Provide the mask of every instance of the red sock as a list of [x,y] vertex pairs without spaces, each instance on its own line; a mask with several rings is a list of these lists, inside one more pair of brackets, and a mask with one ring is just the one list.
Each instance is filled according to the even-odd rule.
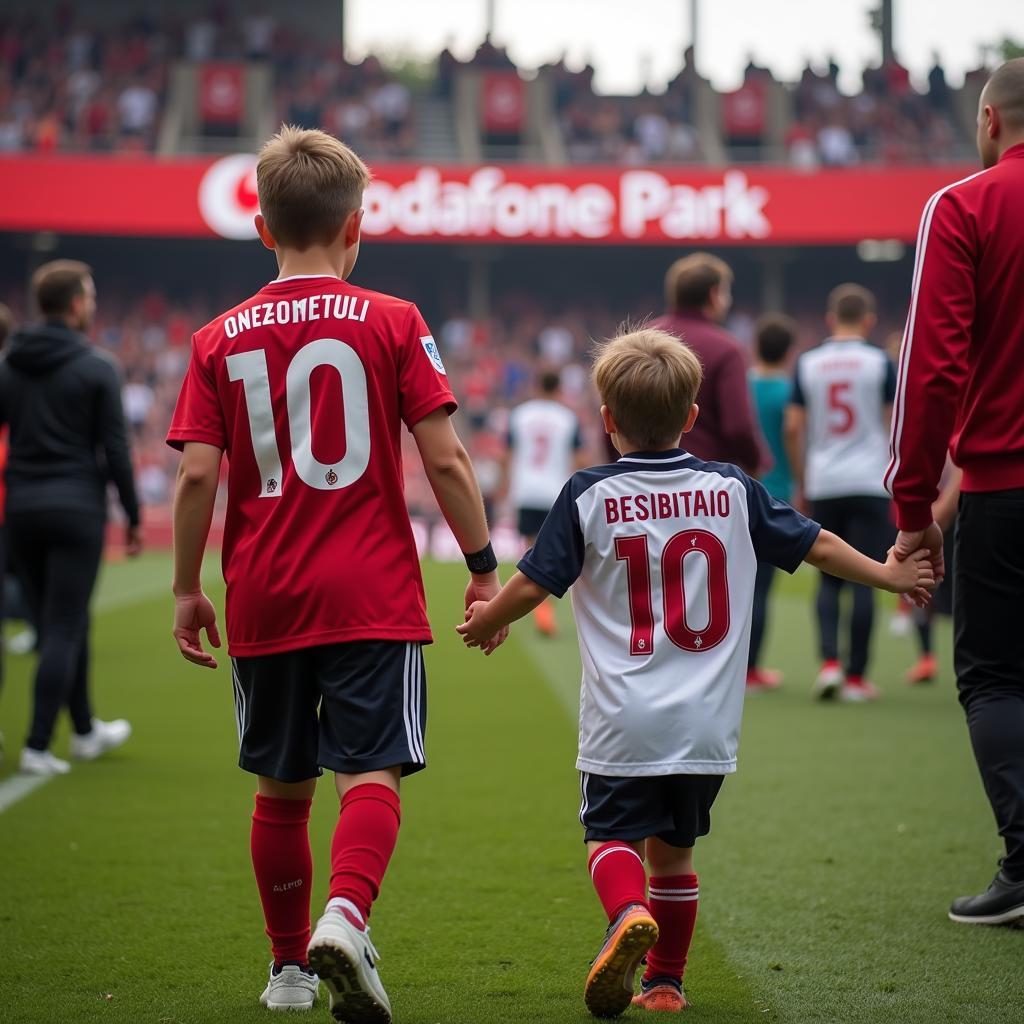
[[342,799],[339,818],[332,841],[330,898],[346,898],[359,909],[365,924],[396,844],[400,821],[400,799],[398,794],[385,785],[367,782],[350,789]]
[[693,874],[650,877],[649,905],[659,929],[659,939],[647,955],[647,967],[643,978],[666,977],[682,979],[697,917],[698,901],[698,877]]
[[645,891],[646,877],[643,862],[631,845],[618,841],[603,843],[591,856],[588,863],[592,881],[610,922],[629,904],[640,904],[646,906]]
[[252,821],[251,850],[253,865],[275,962],[279,964],[289,961],[304,964],[310,935],[310,904],[312,873],[312,861],[308,835],[308,823],[311,801],[276,798],[257,794]]

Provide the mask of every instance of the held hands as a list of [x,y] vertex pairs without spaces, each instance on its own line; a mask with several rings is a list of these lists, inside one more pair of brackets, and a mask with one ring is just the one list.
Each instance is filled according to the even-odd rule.
[[931,591],[936,587],[936,578],[932,563],[932,557],[928,547],[922,547],[901,558],[895,546],[889,549],[885,565],[889,588],[892,592],[906,594],[910,600],[919,607],[924,607],[931,601]]
[[[501,589],[501,583],[496,572],[485,574],[472,574],[465,593],[466,621],[470,621],[472,609],[476,605],[483,605],[495,598]],[[468,647],[481,647],[486,655],[493,653],[508,637],[509,628],[505,626],[485,638],[487,642],[471,642],[467,637],[463,637]],[[463,626],[457,626],[457,632],[466,633]]]
[[216,614],[213,604],[201,590],[193,593],[175,596],[175,609],[173,635],[184,658],[194,664],[212,669],[217,669],[217,662],[211,653],[206,652],[203,648],[200,636],[201,631],[205,628],[210,644],[215,648],[220,648],[221,644],[216,621]]
[[466,621],[456,627],[456,631],[462,636],[466,647],[479,647],[487,657],[501,644],[507,635],[508,627],[496,632],[492,624],[486,622],[486,613],[489,601],[475,601],[466,610]]
[[935,521],[923,531],[899,531],[893,550],[900,562],[923,547],[927,550],[937,586],[945,576],[943,541],[942,530]]

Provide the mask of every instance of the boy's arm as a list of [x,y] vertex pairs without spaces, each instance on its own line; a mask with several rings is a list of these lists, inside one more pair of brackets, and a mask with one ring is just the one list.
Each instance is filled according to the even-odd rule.
[[934,575],[927,549],[921,549],[902,562],[898,561],[891,549],[885,563],[880,563],[857,551],[836,535],[826,530],[821,530],[806,556],[805,561],[823,571],[847,580],[896,593],[908,593],[921,605],[927,603],[929,590],[934,586]]
[[218,484],[222,450],[218,447],[199,442],[186,442],[177,474],[173,514],[174,554],[174,579],[172,587],[175,598],[175,608],[173,634],[184,657],[194,664],[215,669],[218,665],[213,655],[203,650],[200,633],[205,628],[212,647],[220,648],[220,640],[213,605],[203,593],[200,580],[203,555],[211,523]]
[[[489,548],[490,542],[482,497],[471,461],[456,433],[447,410],[440,407],[413,424],[411,428],[430,484],[443,515],[464,554],[474,554]],[[496,596],[501,586],[496,570],[471,574],[465,597],[467,609],[474,601],[487,601]],[[507,635],[507,628],[498,632],[491,649],[497,648]]]
[[482,647],[485,654],[490,654],[494,648],[491,641],[499,632],[528,614],[550,596],[550,592],[533,581],[521,572],[516,572],[495,598],[487,602],[476,602],[469,608],[467,621],[455,628],[463,636],[466,644],[471,647]]

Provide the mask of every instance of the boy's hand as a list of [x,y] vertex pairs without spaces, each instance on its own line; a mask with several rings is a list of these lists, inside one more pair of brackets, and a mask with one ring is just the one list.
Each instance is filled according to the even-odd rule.
[[213,669],[217,669],[217,663],[213,655],[203,650],[200,634],[202,629],[206,630],[210,645],[219,649],[221,645],[214,606],[201,590],[193,593],[175,596],[175,609],[173,634],[182,655],[193,664]]
[[889,549],[885,565],[889,583],[889,588],[892,592],[906,594],[919,607],[925,607],[931,600],[931,591],[936,587],[936,582],[931,553],[928,548],[920,548],[910,554],[900,558],[895,547]]
[[[468,621],[470,608],[476,603],[486,603],[493,599],[501,591],[501,584],[497,571],[486,574],[471,574],[469,583],[465,593],[465,604]],[[509,627],[505,626],[495,634],[494,641],[483,653],[490,654],[508,638]],[[486,646],[481,644],[470,644],[470,646]]]
[[486,613],[489,603],[485,601],[476,601],[470,605],[466,612],[466,621],[456,627],[456,631],[462,636],[467,647],[480,647],[485,655],[490,655],[504,640],[503,634],[507,635],[507,627],[502,630],[495,630],[493,626],[486,621]]

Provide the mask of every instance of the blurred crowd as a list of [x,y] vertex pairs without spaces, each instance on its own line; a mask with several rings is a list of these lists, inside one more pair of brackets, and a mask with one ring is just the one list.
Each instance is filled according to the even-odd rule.
[[[169,73],[175,61],[207,62],[240,60],[268,62],[272,70],[278,117],[304,127],[323,126],[373,159],[415,157],[417,143],[413,92],[373,55],[355,64],[345,59],[338,38],[300,31],[280,15],[277,5],[214,3],[204,9],[163,8],[159,17],[140,13],[119,24],[99,23],[89,8],[63,2],[54,15],[0,15],[0,151],[73,149],[110,150],[153,149],[168,94]],[[838,89],[839,68],[833,59],[820,69],[808,64],[797,82],[783,84],[751,58],[739,89],[716,96],[720,139],[731,159],[784,159],[800,167],[845,166],[864,161],[902,162],[943,160],[961,156],[971,140],[955,109],[955,97],[937,54],[924,91],[919,91],[898,59],[863,69],[860,90],[849,96]],[[613,97],[595,93],[593,66],[575,70],[563,58],[536,70],[551,83],[552,109],[573,162],[655,163],[703,161],[697,107],[710,88],[696,70],[692,50],[686,50],[680,70],[663,92]],[[447,46],[438,56],[432,86],[436,95],[450,100],[459,70],[517,71],[507,52],[487,36],[470,59],[461,62]],[[780,97],[788,126],[781,141],[776,130]]]
[[116,25],[98,21],[89,8],[68,3],[57,6],[55,15],[0,15],[0,152],[23,150],[153,150],[167,98],[170,71],[175,61],[266,61],[272,66],[280,118],[305,127],[326,127],[370,155],[392,157],[410,154],[413,142],[410,92],[373,57],[352,65],[343,59],[339,41],[297,31],[275,13],[275,6],[213,4],[200,13],[187,14],[172,6],[164,7],[159,18],[140,13]]
[[[846,96],[838,89],[839,68],[833,59],[819,72],[808,63],[793,91],[794,116],[786,139],[790,161],[800,166],[847,166],[865,159],[890,163],[939,161],[957,156],[965,141],[955,126],[954,98],[938,54],[934,55],[926,92],[916,91],[906,68],[895,59],[881,65],[864,68],[861,89],[856,95]],[[988,75],[982,68],[973,74]]]
[[572,71],[562,59],[544,69],[554,83],[555,106],[570,157],[575,162],[609,162],[633,164],[665,161],[688,162],[702,160],[699,138],[694,126],[697,84],[699,80],[694,67],[692,50],[687,49],[681,71],[670,81],[664,94],[657,95],[646,92],[636,96],[599,96],[593,89],[594,68],[588,64],[579,72]]

